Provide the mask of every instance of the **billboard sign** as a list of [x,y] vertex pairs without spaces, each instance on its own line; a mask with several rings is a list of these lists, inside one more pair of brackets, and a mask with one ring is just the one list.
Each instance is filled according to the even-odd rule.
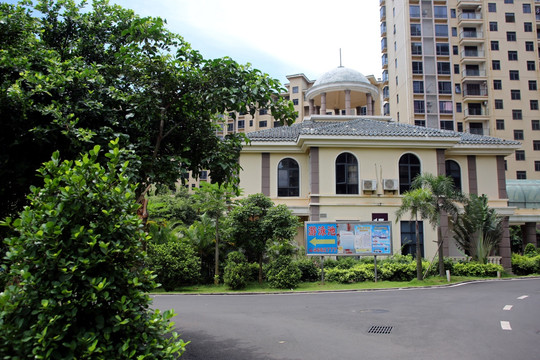
[[371,255],[392,255],[393,251],[392,247],[391,222],[306,222],[305,228],[306,240],[306,249],[307,255],[315,255],[319,256],[324,255],[352,255],[356,256]]

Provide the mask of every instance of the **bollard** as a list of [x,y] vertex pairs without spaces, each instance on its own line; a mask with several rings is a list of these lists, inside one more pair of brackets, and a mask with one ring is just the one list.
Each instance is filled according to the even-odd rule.
[[446,270],[447,281],[450,282],[451,277],[450,274],[450,270]]

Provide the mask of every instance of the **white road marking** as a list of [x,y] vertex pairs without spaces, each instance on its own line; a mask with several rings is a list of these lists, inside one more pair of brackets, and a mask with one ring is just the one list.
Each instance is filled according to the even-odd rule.
[[516,299],[520,300],[524,299],[528,297],[528,295],[524,295],[519,297]]
[[507,311],[512,309],[513,305],[507,305],[505,306],[504,306],[503,310],[506,310]]
[[501,321],[500,324],[501,324],[501,328],[504,330],[512,330],[511,325],[510,327],[510,322],[508,321]]

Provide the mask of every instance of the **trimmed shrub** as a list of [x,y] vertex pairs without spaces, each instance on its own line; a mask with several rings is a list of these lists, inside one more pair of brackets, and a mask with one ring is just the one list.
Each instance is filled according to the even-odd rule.
[[530,243],[529,243],[525,246],[524,251],[524,255],[528,257],[534,257],[538,255],[539,255],[538,251],[534,244]]
[[291,289],[296,288],[301,278],[302,274],[296,262],[294,262],[291,256],[281,255],[271,261],[270,263],[265,265],[265,271],[269,285],[274,288]]
[[529,256],[524,256],[513,253],[512,256],[512,270],[514,274],[519,275],[528,275],[536,273],[540,273],[540,256],[531,257]]
[[[416,277],[416,263],[412,261],[407,263],[401,262],[385,262],[381,265],[380,271],[378,266],[378,271],[382,280],[397,281],[410,281]],[[423,270],[427,269],[427,265]]]
[[224,283],[231,289],[236,290],[245,288],[248,280],[250,276],[250,264],[248,264],[246,258],[244,254],[238,251],[233,251],[228,254],[224,271]]
[[327,272],[325,269],[325,276],[326,280],[330,282],[349,283],[368,281],[374,281],[374,264],[359,264],[349,269],[342,269],[338,267],[328,269]]
[[320,280],[320,269],[318,264],[315,259],[307,258],[302,258],[296,261],[296,263],[299,268],[301,272],[301,281],[308,282],[312,282]]
[[462,276],[485,277],[492,277],[497,276],[497,271],[503,272],[505,270],[501,265],[491,264],[492,263],[484,264],[476,262],[470,262],[468,263],[458,263],[454,264],[453,269],[453,274],[457,276]]
[[156,275],[156,281],[167,291],[171,291],[183,285],[196,284],[200,276],[200,259],[196,254],[192,244],[187,240],[182,238],[180,239],[172,239],[165,243],[158,244],[150,242],[148,245],[149,267],[153,270]]

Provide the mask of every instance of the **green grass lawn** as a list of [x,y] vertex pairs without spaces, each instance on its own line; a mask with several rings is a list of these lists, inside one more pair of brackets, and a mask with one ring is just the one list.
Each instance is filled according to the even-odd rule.
[[[296,289],[277,289],[269,287],[267,283],[259,285],[257,282],[251,283],[243,290],[231,290],[225,285],[196,285],[179,288],[175,291],[168,293],[195,294],[228,293],[257,293],[300,292],[327,291],[354,290],[386,289],[397,288],[404,288],[445,285],[475,280],[497,279],[495,278],[465,277],[456,276],[452,276],[450,284],[445,277],[431,277],[427,278],[423,281],[416,280],[399,282],[395,281],[364,282],[345,284],[330,282],[320,283],[322,282],[308,282],[300,283]],[[164,290],[160,291],[159,289],[151,293],[160,294],[166,293]],[[503,274],[503,277],[510,277],[509,275]]]

